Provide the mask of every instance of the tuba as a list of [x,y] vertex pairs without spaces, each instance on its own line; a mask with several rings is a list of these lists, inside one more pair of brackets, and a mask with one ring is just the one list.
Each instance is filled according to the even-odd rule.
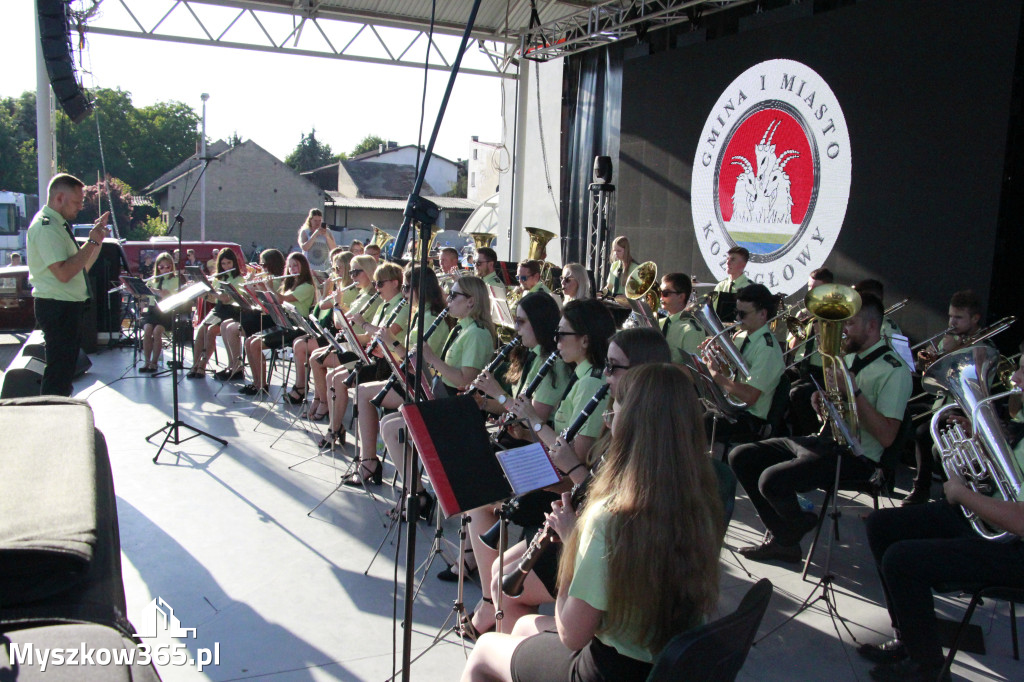
[[552,264],[546,260],[546,245],[553,239],[558,236],[556,233],[536,227],[526,227],[525,229],[529,236],[529,243],[527,259],[541,261],[541,280],[547,288],[553,292],[557,287],[557,282],[555,282],[552,273]]
[[475,249],[479,250],[480,248],[491,247],[492,244],[497,237],[494,233],[480,232],[478,233],[470,233],[469,235],[473,240]]
[[[695,308],[693,314],[696,321],[710,338],[706,343],[702,356],[709,357],[725,368],[726,375],[732,380],[738,375],[749,378],[750,370],[745,360],[733,343],[727,332],[731,331],[735,326],[724,327],[713,306],[711,296],[705,296],[701,304]],[[746,403],[731,395],[726,395],[723,399],[731,406],[738,409],[746,409]],[[712,383],[713,387],[721,392],[717,385]]]
[[[861,297],[852,287],[836,284],[826,284],[809,291],[805,298],[805,308],[817,319],[819,328],[818,339],[825,382],[824,390],[827,398],[834,404],[849,433],[856,437],[859,433],[858,418],[852,381],[842,355],[843,323],[857,314],[861,306]],[[834,421],[830,420],[834,440],[841,445],[848,445],[843,428]]]
[[372,243],[382,250],[381,251],[383,254],[387,245],[395,240],[395,237],[375,225],[371,225],[373,233]]
[[[430,237],[426,247],[428,256],[433,247],[437,235],[441,228],[436,224],[431,226]],[[421,240],[414,241],[413,262],[419,264],[421,257],[420,247],[421,245]]]
[[[932,436],[939,449],[944,471],[950,479],[955,479],[974,491],[987,495],[994,493],[1009,501],[1016,500],[1024,485],[1024,476],[1007,439],[991,401],[1022,392],[1019,387],[992,396],[988,396],[988,387],[998,367],[999,353],[987,345],[980,344],[947,353],[930,365],[922,379],[923,386],[930,393],[944,392],[956,401],[943,407],[933,415],[930,426]],[[1017,535],[991,528],[973,512],[962,507],[963,513],[975,532],[985,539],[999,541],[1015,539]],[[945,415],[953,409],[960,409],[970,418],[972,428],[970,436],[956,423],[940,432]]]
[[625,296],[629,300],[632,312],[622,328],[639,327],[657,327],[657,321],[655,313],[660,306],[660,288],[658,281],[656,264],[652,261],[647,261],[638,266],[629,278],[625,287]]

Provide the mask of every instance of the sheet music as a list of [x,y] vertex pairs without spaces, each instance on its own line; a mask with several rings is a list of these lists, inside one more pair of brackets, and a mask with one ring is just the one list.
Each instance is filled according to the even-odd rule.
[[544,448],[539,442],[496,453],[496,457],[516,495],[521,495],[536,490],[557,484],[560,478]]
[[909,345],[909,339],[905,335],[899,334],[893,334],[890,340],[890,345],[893,349],[907,364],[912,370],[915,366],[915,361]]
[[506,300],[506,288],[492,285],[487,285],[490,297],[492,319],[496,325],[514,328],[514,319]]
[[190,302],[209,291],[211,288],[200,282],[196,282],[182,289],[176,293],[163,299],[157,306],[161,312],[168,312]]

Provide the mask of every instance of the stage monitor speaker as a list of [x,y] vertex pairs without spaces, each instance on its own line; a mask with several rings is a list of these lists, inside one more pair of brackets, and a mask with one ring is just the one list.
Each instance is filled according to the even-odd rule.
[[0,399],[40,396],[42,375],[45,367],[45,362],[37,358],[25,355],[19,355],[14,359],[3,377],[3,381],[0,387]]
[[593,170],[593,183],[610,183],[612,180],[612,162],[610,156],[595,156]]
[[91,113],[92,105],[77,79],[72,56],[70,23],[68,14],[70,10],[69,0],[37,0],[38,18],[42,51],[52,89],[60,107],[73,123],[78,123]]
[[[22,348],[18,357],[25,357],[37,359],[45,364],[45,345],[41,340],[35,343],[31,337]],[[75,367],[74,378],[79,377],[91,368],[92,362],[84,350],[80,349]]]

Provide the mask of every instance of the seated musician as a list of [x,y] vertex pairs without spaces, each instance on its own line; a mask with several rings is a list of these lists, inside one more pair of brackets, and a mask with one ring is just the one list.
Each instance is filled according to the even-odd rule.
[[656,363],[630,370],[620,383],[621,401],[611,417],[612,440],[577,523],[566,492],[547,519],[565,544],[560,563],[555,616],[523,617],[511,635],[485,634],[477,644],[464,669],[462,680],[519,680],[533,682],[580,680],[643,681],[649,675],[653,658],[674,635],[698,625],[713,613],[718,601],[718,558],[724,532],[722,505],[717,494],[717,482],[698,423],[700,411],[693,386],[680,367]]
[[[945,585],[993,585],[1024,588],[1024,549],[1020,537],[1024,535],[1024,494],[1013,500],[986,496],[966,487],[956,479],[944,483],[945,499],[916,506],[875,511],[867,519],[867,538],[880,575],[895,638],[882,644],[864,644],[857,651],[877,665],[871,672],[872,679],[908,682],[936,680],[943,661],[934,608],[932,590]],[[961,506],[971,511],[992,528],[1008,531],[1017,536],[1009,542],[998,542],[982,539],[965,520]],[[1024,441],[1017,441],[1013,450],[1018,468],[1024,469]],[[1023,363],[1011,377],[1017,387],[1024,386]]]
[[611,258],[612,262],[602,294],[606,297],[623,299],[619,302],[626,303],[624,299],[626,284],[637,268],[639,264],[631,255],[629,239],[625,236],[620,236],[613,239]]
[[458,276],[460,268],[458,251],[452,247],[445,247],[440,251],[439,258],[439,267],[442,274]]
[[[163,333],[172,327],[174,312],[161,312],[157,306],[159,301],[152,300],[145,313],[145,322],[143,330],[143,366],[139,369],[139,373],[152,373],[157,371],[157,363],[162,353],[163,345]],[[155,266],[157,273],[150,289],[162,299],[178,290],[178,277],[173,274],[174,262],[170,254],[165,252],[158,256]]]
[[[729,454],[729,463],[772,536],[764,544],[738,550],[747,558],[757,561],[777,560],[799,564],[802,557],[800,541],[804,534],[816,526],[816,514],[802,511],[796,493],[831,486],[834,482],[837,454],[841,461],[841,476],[860,480],[870,478],[885,449],[894,442],[899,432],[912,385],[910,370],[882,339],[879,332],[883,311],[881,302],[873,296],[865,295],[859,312],[843,325],[845,358],[854,390],[854,402],[860,425],[859,438],[865,457],[854,456],[847,448],[838,446],[828,428],[819,435],[789,438],[776,438],[738,446]],[[811,398],[818,404],[821,394],[816,393]]]
[[704,331],[685,310],[692,292],[692,281],[689,275],[682,273],[668,273],[661,278],[661,305],[668,314],[661,322],[661,330],[672,352],[672,362],[683,363],[684,353],[696,354],[699,350],[700,343],[707,337]]
[[[790,331],[787,336],[787,346],[791,356],[791,365],[795,365],[798,377],[791,386],[789,417],[790,433],[795,436],[802,436],[817,432],[820,426],[817,414],[811,406],[810,397],[817,389],[814,382],[824,386],[824,379],[822,373],[822,361],[817,342],[818,325],[806,308],[802,307],[795,316],[802,325],[804,336],[803,340]],[[819,286],[834,283],[834,274],[827,268],[818,268],[810,273],[807,288],[809,293]]]
[[[285,268],[287,275],[277,290],[270,288],[269,290],[278,303],[292,303],[300,316],[306,317],[317,297],[317,289],[307,258],[300,253],[291,253],[287,259]],[[247,385],[239,391],[240,395],[256,396],[267,391],[263,348],[279,349],[288,345],[303,332],[297,329],[275,328],[250,337],[246,343],[246,354],[254,382]]]
[[[749,380],[738,374],[729,379],[716,358],[709,356],[704,359],[714,381],[724,392],[744,402],[748,408],[737,416],[735,424],[721,419],[714,425],[715,443],[725,444],[742,439],[747,440],[760,437],[766,425],[766,421],[775,391],[784,369],[783,352],[766,323],[777,306],[777,300],[763,284],[752,284],[740,290],[736,303],[736,314],[740,331],[732,337],[732,342],[744,359],[750,371]],[[712,422],[709,416],[705,421],[708,434],[712,431]],[[709,338],[703,345],[713,343]]]
[[727,274],[726,278],[717,283],[712,293],[715,311],[723,322],[731,322],[735,320],[735,307],[736,297],[740,291],[751,283],[745,274],[745,268],[749,260],[749,251],[743,247],[738,246],[730,248],[727,252],[726,266]]
[[[409,317],[400,313],[392,322],[393,314],[402,301],[403,269],[395,263],[386,262],[376,266],[373,276],[373,284],[379,296],[380,304],[372,315],[353,309],[348,315],[351,322],[363,332],[355,334],[356,342],[365,349],[376,332],[385,328],[392,334],[399,336],[408,325]],[[352,370],[339,367],[327,373],[326,382],[329,387],[330,429],[320,444],[320,448],[329,447],[334,442],[345,442],[345,431],[343,423],[349,400],[349,389],[346,383]],[[391,372],[383,362],[374,362],[370,364],[360,368],[358,380],[375,381],[386,377]],[[339,362],[347,361],[344,356]],[[372,258],[364,254],[363,258]]]
[[[274,324],[270,316],[257,310],[250,309],[241,311],[238,321],[233,320],[223,321],[221,327],[221,335],[230,357],[234,358],[235,366],[229,366],[230,373],[224,376],[224,380],[244,379],[244,367],[242,357],[242,338],[243,334],[249,337],[259,333],[265,329],[269,330]],[[253,286],[264,286],[255,283],[255,278],[261,276],[278,277],[284,273],[285,257],[278,249],[267,249],[261,252],[258,265],[249,265],[245,283],[253,282]],[[218,373],[217,378],[222,378]]]
[[[335,247],[330,254],[331,269],[325,282],[322,296],[311,313],[325,332],[333,335],[337,332],[335,325],[335,306],[347,308],[345,297],[349,295],[349,301],[353,300],[357,294],[354,286],[345,292],[340,291],[352,281],[348,273],[348,262],[352,257],[351,252],[344,252],[341,247]],[[323,345],[327,345],[327,340],[319,336],[305,335],[295,339],[292,346],[296,377],[295,383],[285,398],[290,404],[302,404],[305,399],[307,380],[306,369],[312,354]],[[320,411],[320,401],[314,397],[314,403],[308,411],[306,416],[315,417],[319,411],[326,415],[326,403],[324,411]],[[342,257],[345,253],[350,253],[347,260]]]
[[[216,288],[206,295],[207,299],[214,302],[213,310],[205,317],[195,332],[193,351],[194,364],[186,377],[193,379],[205,377],[207,365],[216,348],[216,338],[225,322],[230,320],[235,321],[240,319],[241,311],[237,306],[232,304],[232,300],[227,292]],[[213,277],[213,281],[228,282],[236,286],[241,286],[243,281],[234,252],[229,248],[223,248],[218,253]],[[236,358],[232,356],[232,348],[226,345],[228,353],[228,367],[236,366]]]
[[[941,355],[966,345],[970,338],[978,333],[982,314],[982,306],[980,298],[971,290],[956,291],[951,298],[948,311],[948,333],[943,336],[936,347],[926,347],[918,352],[919,367],[923,371]],[[912,491],[903,501],[902,505],[920,504],[929,501],[931,494],[932,477],[935,466],[934,445],[930,431],[930,419],[921,419],[915,430],[915,447],[916,471]],[[931,411],[935,411],[945,405],[950,398],[939,395],[932,404]]]
[[[875,296],[884,303],[885,299],[884,292],[884,286],[882,282],[876,279],[864,279],[855,284],[853,287],[859,294],[871,294]],[[882,337],[891,343],[894,334],[902,334],[902,330],[891,316],[884,315],[880,333]]]
[[482,247],[476,250],[475,255],[474,266],[476,275],[482,279],[486,285],[504,287],[505,283],[499,278],[495,270],[498,259],[495,250],[489,247]]
[[[363,316],[373,316],[380,307],[380,297],[376,295],[374,283],[374,274],[377,264],[370,255],[354,255],[350,252],[345,252],[349,261],[348,273],[352,283],[356,286],[344,293],[339,308],[344,312],[360,311]],[[331,345],[326,345],[310,354],[310,372],[314,386],[314,404],[311,408],[311,418],[317,422],[328,416],[331,402],[328,392],[328,372],[344,364],[354,363],[357,357],[354,351],[348,350],[339,358],[336,352]],[[373,380],[377,377],[370,374],[378,370],[364,368],[365,372],[360,379]],[[358,334],[366,331],[357,323],[352,329]],[[335,326],[342,324],[341,320],[335,317]]]
[[[439,381],[435,381],[434,395],[438,398],[464,390],[487,364],[495,349],[496,331],[490,315],[490,300],[486,287],[479,277],[465,276],[454,282],[448,298],[450,316],[458,321],[447,337],[440,353],[435,352],[429,343],[423,345],[423,360],[437,373]],[[405,462],[403,439],[400,434],[406,431],[403,417],[397,412],[381,421],[381,434],[399,473],[403,474]],[[354,475],[364,480],[372,478],[377,483],[380,479],[381,466],[372,469],[372,459],[369,463],[360,461],[359,471]],[[420,514],[429,515],[433,505],[433,500],[425,491],[421,493]],[[409,485],[419,488],[418,472]]]
[[567,303],[573,300],[584,300],[592,297],[591,293],[590,278],[584,266],[578,263],[570,263],[563,268],[560,281],[564,302]]
[[520,262],[518,266],[517,275],[517,279],[519,283],[519,287],[524,294],[538,292],[544,292],[552,296],[556,303],[561,304],[561,300],[553,294],[549,288],[542,282],[542,274],[543,262],[536,260],[531,260],[527,259]]
[[[651,363],[666,363],[671,361],[671,352],[663,336],[653,329],[641,327],[623,330],[612,336],[609,342],[604,374],[612,401],[618,400],[619,382],[629,369]],[[562,545],[555,545],[542,555],[524,580],[522,593],[514,598],[504,594],[502,601],[504,615],[502,629],[508,633],[520,617],[536,613],[541,604],[554,602],[557,596],[556,579],[559,550]],[[475,537],[474,551],[479,551],[478,564],[486,568],[491,561],[490,570],[481,570],[481,585],[490,584],[490,594],[476,610],[473,619],[463,630],[471,638],[478,637],[478,633],[490,630],[494,621],[494,608],[502,580],[498,573],[497,552],[480,542],[478,537],[471,535],[471,539]],[[589,451],[586,466],[575,470],[569,477],[576,484],[582,483],[598,466],[609,444],[608,417],[610,410],[602,413],[604,422],[601,434]],[[542,519],[523,528],[523,540],[509,547],[505,553],[504,573],[507,575],[517,567],[533,538],[540,529]],[[576,466],[576,455],[571,446],[559,437],[550,450],[557,466],[571,468]]]
[[[422,271],[425,280],[422,284],[426,309],[424,313],[424,330],[429,330],[445,307],[445,296],[432,269],[423,270],[418,266],[405,268],[402,294],[410,301],[407,311],[400,316],[407,319],[399,325],[409,333],[401,333],[396,339],[390,333],[382,334],[382,339],[392,351],[396,358],[404,358],[406,347],[415,350],[419,333],[417,317],[421,284],[420,275]],[[359,384],[357,398],[359,408],[358,419],[361,448],[357,458],[369,469],[377,470],[380,466],[376,450],[381,421],[376,404],[372,402],[391,379],[390,373],[386,379]],[[437,354],[442,351],[450,330],[446,322],[442,321],[425,341]],[[385,410],[396,411],[404,402],[403,391],[390,388],[377,404]],[[361,485],[361,481],[357,476],[346,480],[353,485]]]

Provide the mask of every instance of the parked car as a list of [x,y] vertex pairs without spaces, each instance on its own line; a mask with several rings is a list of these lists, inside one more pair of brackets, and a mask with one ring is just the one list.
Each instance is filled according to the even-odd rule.
[[23,331],[33,329],[35,325],[34,310],[34,304],[28,279],[29,272],[27,266],[15,266],[0,267],[0,331]]
[[[166,237],[154,237],[147,241],[127,241],[122,244],[131,274],[147,277],[153,274],[153,266],[157,257],[162,252],[174,253],[179,247],[177,239]],[[183,241],[180,248],[182,252],[180,259],[185,260],[190,249],[195,251],[197,259],[207,266],[207,271],[212,271],[217,253],[223,248],[231,248],[240,263],[246,263],[247,261],[240,245],[230,242],[208,241],[204,242],[194,241]]]

